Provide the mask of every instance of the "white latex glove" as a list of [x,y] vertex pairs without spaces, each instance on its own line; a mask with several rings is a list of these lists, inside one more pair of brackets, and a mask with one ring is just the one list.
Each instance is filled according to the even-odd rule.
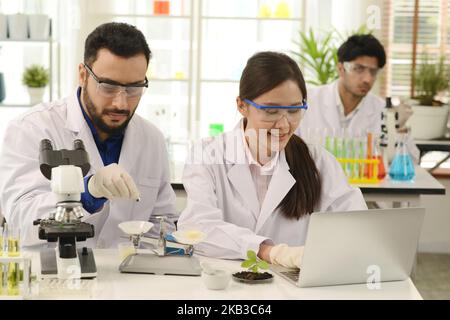
[[272,264],[277,264],[285,267],[294,268],[294,267],[299,268],[301,264],[304,250],[304,246],[292,247],[287,246],[289,245],[284,244],[274,245],[271,250],[269,256],[270,256],[270,260]]
[[412,116],[413,112],[412,107],[409,105],[402,102],[397,108],[397,109],[399,116],[398,125],[399,123],[399,128],[398,130],[400,131],[405,128],[406,123],[408,119]]
[[110,200],[116,198],[127,198],[137,200],[139,200],[139,191],[131,176],[120,166],[114,163],[102,168],[98,171],[89,179],[88,186],[88,190],[91,195],[97,198],[105,197]]

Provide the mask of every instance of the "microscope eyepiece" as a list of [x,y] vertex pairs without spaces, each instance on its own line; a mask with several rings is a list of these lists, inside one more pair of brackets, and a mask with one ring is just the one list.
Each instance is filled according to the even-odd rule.
[[48,139],[43,139],[42,141],[41,139],[40,146],[40,150],[41,152],[47,150],[52,151],[53,149],[51,141]]
[[74,146],[74,150],[85,150],[84,144],[82,140],[78,139],[76,139],[73,144]]

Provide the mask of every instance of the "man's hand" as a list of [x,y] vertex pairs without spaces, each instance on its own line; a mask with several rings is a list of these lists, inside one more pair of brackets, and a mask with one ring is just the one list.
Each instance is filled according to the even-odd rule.
[[304,250],[304,246],[292,247],[287,246],[289,245],[283,244],[279,244],[271,248],[270,255],[270,263],[275,264],[281,265],[285,267],[294,268],[294,267],[299,268],[301,264]]
[[105,197],[110,200],[116,198],[125,198],[137,200],[139,199],[139,191],[131,176],[121,167],[117,164],[113,163],[99,170],[89,179],[88,186],[88,190],[91,195],[97,198]]

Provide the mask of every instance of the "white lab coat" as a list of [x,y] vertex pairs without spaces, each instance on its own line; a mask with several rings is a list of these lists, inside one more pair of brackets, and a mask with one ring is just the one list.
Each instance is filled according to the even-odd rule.
[[[9,123],[4,138],[0,159],[0,188],[2,212],[8,222],[21,227],[23,245],[32,245],[46,242],[38,239],[37,226],[32,226],[33,221],[39,218],[48,218],[50,213],[55,211],[56,197],[51,191],[50,183],[39,170],[39,146],[42,139],[51,139],[54,149],[73,149],[73,142],[76,138],[82,140],[89,155],[91,167],[89,176],[104,166],[92,134],[84,118],[75,93],[68,97],[52,103],[39,104]],[[152,216],[159,214],[166,215],[173,220],[175,212],[175,194],[170,184],[168,159],[164,137],[158,129],[147,121],[135,114],[126,129],[120,156],[119,163],[133,178],[140,192],[140,202],[129,200],[119,200],[107,201],[101,211],[91,214],[85,211],[83,220],[93,224],[95,229],[95,237],[88,240],[88,245],[103,248],[115,246],[123,234],[118,227],[118,223],[129,220],[154,220]],[[156,235],[160,227],[155,223],[151,234]]]
[[[295,133],[300,136],[306,141],[312,143],[322,143],[326,135],[337,135],[342,134],[343,127],[340,121],[339,111],[337,105],[337,101],[339,101],[337,87],[339,79],[329,84],[317,87],[308,88],[308,103],[309,107]],[[347,131],[350,137],[363,137],[367,131],[379,136],[381,133],[381,125],[382,123],[381,114],[385,106],[385,101],[369,92],[361,101],[357,108],[356,112],[348,124]],[[407,147],[413,158],[417,161],[420,157],[420,152],[410,137],[407,143]],[[326,128],[326,134],[323,132]]]
[[[261,242],[270,239],[275,243],[286,243],[293,246],[304,245],[309,219],[309,215],[298,220],[285,218],[277,207],[294,184],[295,180],[289,171],[284,151],[280,152],[279,161],[274,170],[261,210],[245,153],[242,131],[239,124],[234,130],[212,139],[203,140],[194,146],[184,168],[183,183],[187,193],[187,206],[180,216],[178,223],[179,228],[198,228],[207,234],[206,240],[196,246],[197,252],[210,256],[229,259],[245,259],[247,250],[258,251]],[[360,190],[349,185],[339,164],[330,153],[321,147],[310,145],[310,151],[322,178],[321,200],[314,211],[341,211],[367,209]]]

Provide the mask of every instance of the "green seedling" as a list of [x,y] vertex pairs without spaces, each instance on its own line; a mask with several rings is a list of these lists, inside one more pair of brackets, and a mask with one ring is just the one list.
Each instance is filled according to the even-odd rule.
[[242,262],[241,265],[243,268],[247,268],[248,270],[257,274],[259,269],[269,269],[269,264],[265,261],[262,260],[257,257],[256,253],[252,250],[247,250],[247,255],[248,259]]

